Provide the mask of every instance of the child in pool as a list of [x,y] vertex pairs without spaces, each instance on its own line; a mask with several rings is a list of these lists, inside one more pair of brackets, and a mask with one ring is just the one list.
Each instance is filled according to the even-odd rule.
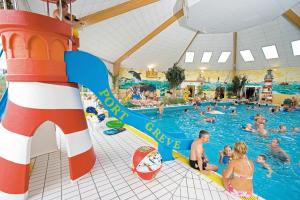
[[221,164],[225,164],[226,166],[229,162],[231,158],[233,151],[232,153],[232,149],[229,145],[225,145],[223,151],[220,151],[219,153],[220,157],[219,158],[219,163]]
[[206,110],[207,112],[211,112],[212,111],[211,106],[207,106]]
[[257,163],[261,164],[263,168],[268,170],[268,172],[267,176],[270,177],[271,177],[272,173],[273,172],[271,166],[266,162],[266,158],[267,159],[265,155],[262,154],[258,156],[256,160],[257,162]]
[[203,111],[199,113],[201,117],[205,117],[205,112]]
[[252,128],[252,124],[249,123],[245,125],[247,126],[243,128],[243,130],[251,132],[255,132],[256,131]]
[[236,109],[232,110],[231,114],[232,116],[236,116],[237,114],[236,110],[234,110]]
[[164,111],[164,104],[165,103],[161,102],[158,108],[159,110],[159,114],[161,114],[162,115]]
[[256,131],[259,135],[263,136],[267,136],[268,131],[265,129],[265,125],[263,124],[258,124],[257,126],[257,130]]
[[203,120],[206,122],[214,123],[216,119],[216,117],[208,117]]
[[271,132],[280,133],[285,133],[287,130],[286,126],[282,124],[280,124],[278,128],[279,129],[272,129],[268,130]]
[[300,128],[295,127],[291,129],[291,132],[294,133],[300,132]]

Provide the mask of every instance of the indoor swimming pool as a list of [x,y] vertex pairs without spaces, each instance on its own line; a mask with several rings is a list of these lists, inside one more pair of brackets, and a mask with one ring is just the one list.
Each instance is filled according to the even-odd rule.
[[[248,146],[248,158],[254,161],[255,166],[254,179],[254,192],[266,199],[270,199],[274,200],[285,199],[289,194],[289,199],[294,200],[298,199],[299,194],[297,193],[300,187],[300,133],[291,133],[291,128],[296,127],[300,127],[300,111],[288,112],[278,112],[273,114],[269,112],[269,107],[264,106],[260,107],[256,106],[254,110],[247,110],[247,105],[241,105],[236,108],[238,115],[234,117],[230,115],[232,109],[223,110],[222,107],[212,108],[225,113],[225,114],[214,115],[217,119],[215,123],[207,123],[203,121],[203,117],[199,115],[200,111],[205,111],[205,106],[200,107],[200,109],[196,110],[190,106],[186,107],[166,109],[162,115],[157,114],[157,110],[139,111],[159,123],[161,127],[167,131],[174,133],[174,137],[178,137],[197,138],[200,130],[204,129],[210,132],[210,142],[204,145],[205,151],[209,159],[210,163],[217,164],[219,168],[218,174],[222,172],[222,166],[218,162],[219,156],[219,152],[227,144],[233,146],[237,140],[245,141]],[[278,124],[285,124],[288,130],[288,133],[273,133],[269,132],[267,137],[263,137],[257,134],[243,131],[241,127],[250,122],[253,126],[253,116],[260,112],[267,120],[266,126],[268,130],[278,128]],[[291,161],[289,164],[285,164],[271,157],[267,144],[269,144],[273,138],[279,138],[281,147],[289,154]],[[256,158],[260,154],[265,154],[267,157],[267,162],[273,167],[273,173],[271,177],[267,177],[267,170],[262,168],[259,164],[255,162]],[[185,156],[189,158],[189,151],[180,152]],[[184,112],[184,108],[188,108],[188,112]],[[211,116],[207,114],[205,116]]]

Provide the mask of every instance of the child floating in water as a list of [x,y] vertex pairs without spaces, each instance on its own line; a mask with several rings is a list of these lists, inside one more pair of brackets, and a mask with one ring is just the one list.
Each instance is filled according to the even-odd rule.
[[263,168],[268,170],[268,172],[267,176],[270,177],[271,177],[272,173],[273,172],[271,167],[266,161],[266,156],[262,154],[258,156],[256,160],[257,162],[257,163],[261,164]]
[[205,112],[203,111],[199,113],[201,117],[205,117]]
[[281,133],[285,133],[287,130],[286,126],[282,124],[280,125],[279,125],[278,129],[273,129],[269,130],[270,132]]
[[236,116],[237,114],[236,110],[234,110],[236,109],[232,110],[231,114],[232,116]]
[[300,132],[300,128],[295,127],[291,129],[291,132],[294,133]]
[[249,123],[247,124],[246,125],[243,129],[243,130],[251,132],[255,132],[256,131],[252,128],[252,124]]
[[216,117],[208,117],[203,120],[206,122],[214,123],[216,119]]
[[225,164],[226,166],[229,162],[231,158],[233,151],[232,153],[232,148],[228,145],[226,145],[223,150],[224,151],[220,151],[219,153],[220,157],[219,158],[219,163],[221,164]]
[[263,124],[258,124],[257,127],[257,131],[256,132],[262,136],[267,136],[267,130],[265,129],[265,125]]

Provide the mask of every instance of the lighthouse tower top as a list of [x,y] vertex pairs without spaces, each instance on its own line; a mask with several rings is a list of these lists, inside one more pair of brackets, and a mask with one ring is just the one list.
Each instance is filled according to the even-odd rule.
[[66,82],[67,80],[65,63],[64,62],[64,53],[68,48],[68,41],[71,36],[71,27],[67,24],[53,18],[29,12],[16,10],[0,10],[0,35],[2,42],[3,48],[6,54],[7,64],[7,81],[29,81],[52,82]]

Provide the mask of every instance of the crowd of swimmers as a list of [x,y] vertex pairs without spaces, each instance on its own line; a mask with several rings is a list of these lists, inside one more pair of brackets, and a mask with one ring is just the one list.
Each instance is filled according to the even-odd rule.
[[[233,148],[229,145],[225,145],[223,150],[219,151],[219,163],[225,166],[222,172],[222,178],[224,185],[225,189],[229,192],[240,197],[245,197],[247,198],[253,196],[253,181],[254,165],[252,161],[248,159],[247,155],[248,149],[247,145],[243,141],[239,141],[235,143]],[[203,144],[209,142],[210,135],[208,131],[202,130],[199,133],[199,137],[192,143],[189,160],[189,163],[192,168],[199,170],[204,174],[208,174],[212,171],[217,171],[219,166],[209,163],[208,157],[206,156]],[[278,138],[274,138],[267,146],[270,152],[270,156],[284,163],[289,163],[290,159],[289,155],[280,147],[280,142]],[[271,177],[273,172],[272,167],[267,161],[267,156],[264,154],[259,154],[256,159],[256,162],[263,168],[267,170],[266,176]]]
[[[222,172],[222,178],[224,186],[227,191],[240,197],[251,197],[253,193],[253,181],[254,165],[252,161],[248,159],[247,155],[248,149],[245,142],[239,141],[234,144],[233,148],[229,145],[225,145],[223,149],[219,153],[219,162],[224,168]],[[209,132],[202,129],[199,133],[199,138],[192,143],[189,160],[189,163],[192,168],[199,170],[204,174],[209,173],[209,171],[218,171],[218,166],[210,163],[205,153],[203,144],[209,142]],[[255,162],[267,171],[266,176],[271,177],[273,172],[272,165],[268,162],[268,158],[272,158],[282,163],[290,163],[291,161],[290,157],[287,153],[281,146],[279,138],[273,138],[267,146],[269,150],[268,156],[265,154],[261,154],[257,155]],[[253,118],[253,125],[249,122],[242,130],[258,134],[265,137],[272,133],[284,133],[289,132],[293,133],[300,132],[300,128],[296,127],[289,129],[283,124],[279,124],[278,128],[272,129],[267,129],[266,126],[267,121],[265,117],[258,113]],[[282,111],[292,111],[298,108],[299,109],[297,100],[293,99],[293,103],[291,107],[287,109],[284,105],[277,107],[270,107],[270,113]],[[201,117],[204,117],[203,121],[210,122],[214,122],[217,117],[207,117],[205,114],[213,111],[214,106],[206,106],[206,112],[202,111],[199,113]],[[230,115],[237,115],[236,109],[234,107],[230,107],[231,110]],[[246,108],[255,110],[260,107],[260,104]],[[224,110],[229,109],[229,107],[221,106]],[[198,105],[193,105],[196,110]],[[300,167],[300,162],[298,164]]]

